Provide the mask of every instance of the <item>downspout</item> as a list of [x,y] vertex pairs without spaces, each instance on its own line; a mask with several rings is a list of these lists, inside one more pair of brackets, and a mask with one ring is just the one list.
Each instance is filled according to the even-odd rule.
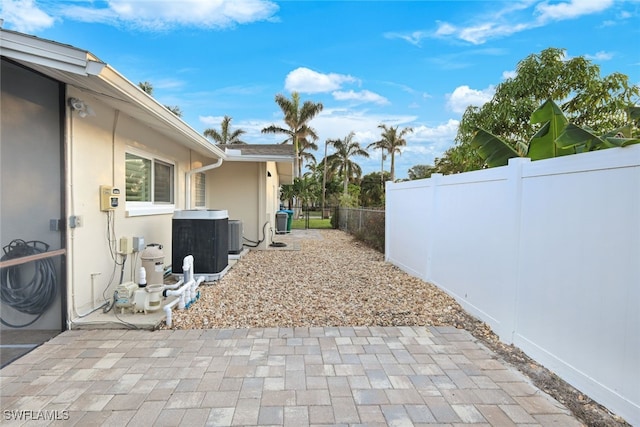
[[223,163],[223,159],[221,156],[215,163],[188,171],[185,174],[185,184],[186,188],[185,203],[185,209],[191,209],[191,176],[196,173],[200,173],[203,172],[220,167]]

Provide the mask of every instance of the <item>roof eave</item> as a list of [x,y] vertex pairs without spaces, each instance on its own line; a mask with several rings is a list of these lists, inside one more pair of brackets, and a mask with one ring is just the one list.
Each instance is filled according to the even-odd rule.
[[[0,28],[0,54],[5,57],[31,67],[42,73],[47,74],[77,88],[91,91],[92,81],[98,80],[114,94],[110,94],[92,92],[106,103],[118,108],[112,104],[125,103],[148,118],[145,122],[152,128],[156,125],[158,131],[174,138],[178,137],[178,142],[207,156],[226,159],[226,154],[173,113],[111,67],[89,52],[75,47]],[[186,138],[181,142],[179,138]],[[68,77],[66,82],[64,76]]]
[[201,134],[196,131],[185,122],[167,108],[137,86],[128,80],[114,69],[107,65],[101,73],[97,77],[101,79],[115,90],[121,93],[123,97],[129,100],[140,108],[145,110],[148,114],[160,122],[168,126],[173,128],[186,138],[190,140],[200,148],[196,150],[203,154],[212,155],[217,158],[227,159],[227,154]]

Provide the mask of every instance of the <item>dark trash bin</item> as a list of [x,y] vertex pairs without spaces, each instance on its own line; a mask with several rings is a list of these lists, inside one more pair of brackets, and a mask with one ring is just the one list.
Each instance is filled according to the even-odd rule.
[[292,222],[294,211],[292,210],[285,210],[287,209],[281,211],[287,213],[288,217],[287,218],[287,223],[286,230],[289,234],[291,232],[292,226]]
[[276,214],[276,234],[285,234],[287,231],[288,220],[288,216],[287,212],[283,211],[278,211]]

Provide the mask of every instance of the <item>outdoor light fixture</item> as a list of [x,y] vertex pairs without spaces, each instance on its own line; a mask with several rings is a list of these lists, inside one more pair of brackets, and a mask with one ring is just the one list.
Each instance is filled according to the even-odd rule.
[[76,98],[69,98],[68,102],[72,110],[77,111],[79,116],[82,118],[89,116],[95,116],[95,113],[90,106],[83,101]]

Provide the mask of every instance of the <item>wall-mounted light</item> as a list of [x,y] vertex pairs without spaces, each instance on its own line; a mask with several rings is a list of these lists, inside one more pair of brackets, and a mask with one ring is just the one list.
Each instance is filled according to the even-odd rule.
[[95,113],[91,107],[83,101],[76,98],[69,98],[68,102],[73,111],[77,111],[79,116],[82,118],[89,116],[95,116]]

